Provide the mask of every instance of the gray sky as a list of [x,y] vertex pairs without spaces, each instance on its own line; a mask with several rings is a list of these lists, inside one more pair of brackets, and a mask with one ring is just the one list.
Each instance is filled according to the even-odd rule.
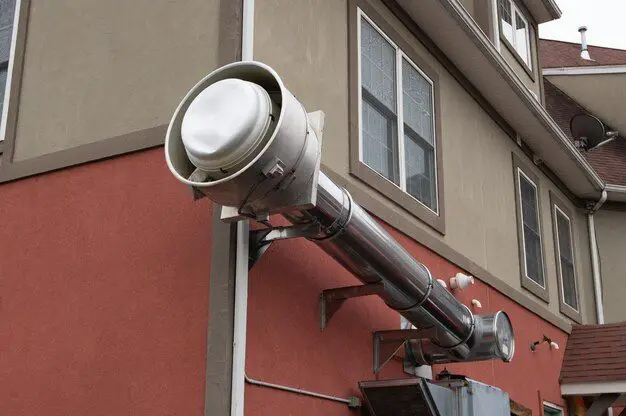
[[540,24],[539,29],[541,38],[552,39],[574,42],[580,42],[580,35],[577,31],[578,27],[584,25],[588,26],[587,37],[588,43],[592,45],[626,49],[626,27],[624,23],[626,19],[626,0],[556,0],[563,14],[560,19],[548,23]]

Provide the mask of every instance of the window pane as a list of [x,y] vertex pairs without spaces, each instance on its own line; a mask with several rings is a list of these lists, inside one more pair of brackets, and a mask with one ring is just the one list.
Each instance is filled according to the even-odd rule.
[[0,69],[0,115],[2,114],[3,106],[4,105],[5,89],[7,77],[7,69],[6,67],[2,69]]
[[543,271],[543,264],[541,244],[540,225],[539,227],[537,188],[525,177],[518,172],[521,202],[525,257],[526,273],[527,277],[539,284],[541,287],[545,287]]
[[514,43],[513,32],[513,28],[511,10],[511,4],[510,0],[499,0],[499,13],[501,24],[501,28],[502,32],[505,37],[509,42]]
[[398,163],[398,150],[396,124],[396,119],[389,112],[381,111],[380,104],[369,102],[375,99],[372,98],[368,99],[369,95],[364,92],[362,104],[362,118],[363,162],[371,168],[393,182],[399,185]]
[[515,12],[516,21],[515,40],[514,42],[515,48],[522,59],[530,66],[529,56],[528,33],[528,28],[526,23],[520,16],[518,12]]
[[0,65],[6,65],[9,59],[12,33],[15,4],[15,0],[0,0]]
[[563,302],[575,309],[578,310],[578,306],[576,282],[573,258],[573,254],[571,234],[571,224],[567,217],[556,211],[558,244],[560,261],[562,285],[563,289]]
[[574,267],[572,263],[564,259],[561,259],[561,263],[562,277],[564,303],[572,307],[573,309],[578,310],[577,292],[576,288],[575,279]]
[[527,180],[524,177],[520,176],[520,187],[522,210],[524,222],[524,225],[528,227],[537,233],[539,232],[539,226],[537,212],[537,205],[536,188]]
[[571,228],[569,220],[563,215],[559,212],[557,212],[557,226],[560,255],[569,261],[573,261],[573,257],[571,239]]
[[[433,210],[437,210],[437,205],[435,189],[435,174],[434,149],[415,134],[405,134],[405,152],[406,174],[406,191],[411,195]],[[410,133],[410,127],[405,125],[405,131]]]
[[541,241],[540,237],[537,233],[525,226],[524,227],[525,256],[526,258],[526,273],[529,278],[543,287],[545,287],[543,273],[542,255],[541,246]]
[[395,82],[396,62],[396,52],[393,46],[383,38],[383,36],[371,25],[362,18],[361,25],[361,73],[362,87],[366,89],[374,97],[395,114],[396,112],[396,86]]
[[433,89],[431,83],[414,68],[413,66],[403,59],[402,69],[403,109],[404,122],[416,133],[430,144],[434,145],[433,112]]
[[544,406],[544,416],[561,416],[564,414],[558,409],[556,409],[552,407]]

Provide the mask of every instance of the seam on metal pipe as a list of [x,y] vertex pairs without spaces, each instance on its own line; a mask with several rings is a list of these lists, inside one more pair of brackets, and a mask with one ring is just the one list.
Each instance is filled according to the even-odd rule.
[[321,399],[343,403],[352,408],[360,407],[360,400],[355,396],[351,396],[350,398],[346,399],[339,397],[311,391],[303,389],[276,384],[254,379],[245,374],[245,381],[250,384],[262,387],[274,389],[293,393]]

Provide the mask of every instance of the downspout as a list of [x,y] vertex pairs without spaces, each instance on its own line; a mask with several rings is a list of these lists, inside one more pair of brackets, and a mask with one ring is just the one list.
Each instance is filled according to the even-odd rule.
[[[248,290],[248,258],[249,236],[249,221],[239,221],[237,225],[236,247],[235,294],[233,338],[233,358],[231,404],[231,416],[244,416],[245,369],[247,322]],[[253,61],[254,27],[254,0],[242,0],[242,26],[241,57],[242,61]]]
[[600,209],[607,199],[607,192],[605,188],[602,191],[601,197],[595,205],[588,211],[588,224],[590,243],[592,270],[597,320],[598,324],[604,324],[604,317],[602,291],[602,286],[600,264],[596,232],[594,214]]

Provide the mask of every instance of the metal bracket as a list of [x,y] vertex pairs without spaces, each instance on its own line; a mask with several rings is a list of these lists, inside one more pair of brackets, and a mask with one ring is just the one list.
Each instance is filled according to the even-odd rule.
[[320,297],[320,329],[324,330],[331,318],[339,309],[345,300],[352,298],[379,294],[384,288],[382,283],[373,283],[371,284],[343,287],[323,290]]
[[281,226],[268,228],[264,228],[250,231],[249,244],[249,257],[248,268],[251,269],[256,262],[269,247],[272,242],[282,240],[303,237],[312,237],[320,233],[320,225],[314,221],[309,223],[301,224],[290,226]]
[[433,327],[428,329],[416,329],[390,330],[378,331],[373,333],[373,363],[374,373],[378,374],[384,365],[387,364],[403,345],[406,341],[418,339],[429,338],[435,335],[436,330]]

